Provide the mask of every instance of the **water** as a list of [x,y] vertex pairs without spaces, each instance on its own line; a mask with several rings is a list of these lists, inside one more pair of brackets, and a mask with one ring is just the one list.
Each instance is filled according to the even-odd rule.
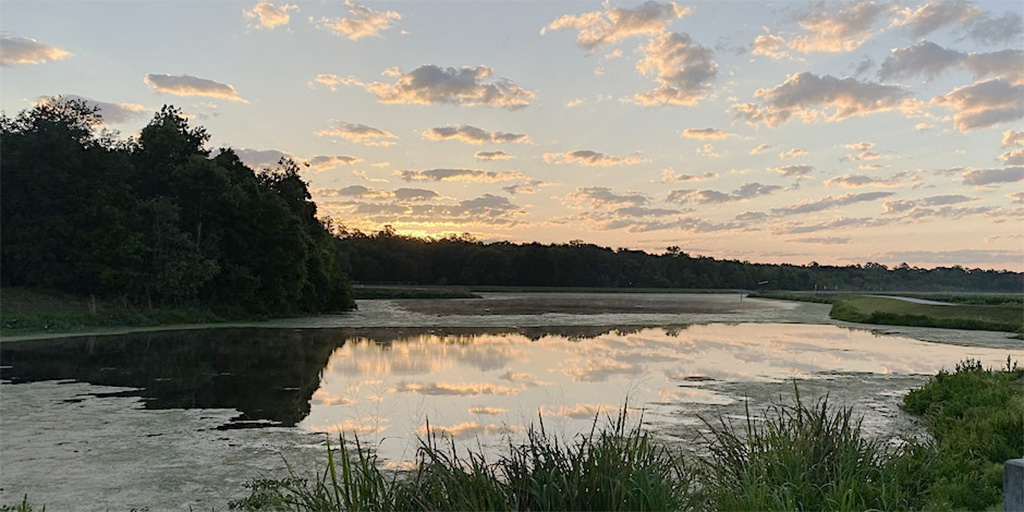
[[[788,317],[804,319],[819,310],[777,302],[738,300],[737,296],[617,297],[524,297],[507,295],[476,302],[383,301],[363,304],[358,314],[280,322],[274,327],[157,332],[0,343],[0,482],[2,503],[15,503],[24,494],[52,509],[225,508],[227,501],[245,495],[244,483],[256,476],[284,477],[287,465],[307,476],[323,462],[325,444],[342,433],[376,447],[388,465],[406,466],[427,426],[465,446],[492,453],[541,416],[548,431],[568,438],[590,428],[596,414],[614,414],[627,403],[660,438],[690,447],[703,427],[700,417],[738,418],[749,405],[755,411],[772,400],[791,398],[794,382],[805,396],[830,395],[835,401],[856,407],[869,434],[886,436],[916,427],[897,407],[903,394],[926,381],[928,376],[969,356],[997,366],[1009,356],[1022,360],[1021,346],[989,348],[934,343],[835,325],[779,323]],[[713,322],[724,317],[738,323]]]

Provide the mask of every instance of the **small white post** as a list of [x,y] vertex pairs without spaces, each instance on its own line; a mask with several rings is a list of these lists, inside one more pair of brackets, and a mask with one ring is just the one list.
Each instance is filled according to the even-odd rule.
[[1020,512],[1024,511],[1024,458],[1007,460],[1004,464],[1004,491],[1003,508],[1004,512]]

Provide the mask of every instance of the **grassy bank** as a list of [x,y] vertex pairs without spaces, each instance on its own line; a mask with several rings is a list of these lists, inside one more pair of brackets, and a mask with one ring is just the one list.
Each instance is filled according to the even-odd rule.
[[972,330],[984,330],[1012,332],[1024,337],[1024,295],[953,293],[898,293],[899,296],[951,303],[953,305],[937,305],[919,304],[882,296],[847,293],[817,294],[813,292],[773,291],[750,295],[754,297],[831,304],[830,317],[839,320],[859,323]]
[[214,323],[238,319],[224,317],[207,309],[197,308],[146,308],[98,300],[52,291],[14,287],[5,287],[0,290],[0,336],[14,336],[26,334],[76,332],[99,328],[138,327],[177,324]]
[[839,296],[834,299],[830,317],[840,320],[862,323],[973,330],[986,330],[1024,333],[1024,310],[1018,305],[982,305],[968,304],[938,305],[918,304],[891,298],[868,296]]
[[830,404],[827,398],[808,405],[797,394],[792,404],[775,404],[759,415],[750,413],[738,426],[725,419],[709,420],[700,456],[684,457],[659,443],[622,413],[603,427],[569,441],[560,440],[534,428],[522,444],[510,443],[500,460],[489,461],[471,451],[464,457],[457,456],[454,444],[431,436],[421,442],[415,469],[410,472],[381,470],[372,451],[357,444],[351,449],[328,449],[325,471],[311,480],[296,476],[252,481],[250,496],[230,504],[236,510],[856,510],[985,510],[1001,506],[1002,460],[1024,454],[1024,370],[1011,365],[996,371],[983,369],[980,362],[966,360],[952,372],[941,372],[923,387],[905,396],[903,408],[920,418],[928,436],[893,443],[864,437],[851,409]]

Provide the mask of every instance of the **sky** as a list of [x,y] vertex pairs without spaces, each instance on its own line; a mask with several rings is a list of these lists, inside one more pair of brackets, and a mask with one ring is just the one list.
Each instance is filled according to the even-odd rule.
[[1024,2],[758,2],[420,1],[388,2],[84,1],[4,0],[0,5],[0,105],[8,116],[59,95],[83,99],[99,108],[109,128],[134,137],[163,104],[175,105],[211,134],[209,149],[230,148],[254,168],[273,168],[282,156],[299,161],[321,216],[369,233],[390,224],[400,235],[433,236],[467,233],[482,241],[562,243],[576,239],[608,247],[661,252],[673,245],[690,254],[768,263],[948,266],[1024,271]]

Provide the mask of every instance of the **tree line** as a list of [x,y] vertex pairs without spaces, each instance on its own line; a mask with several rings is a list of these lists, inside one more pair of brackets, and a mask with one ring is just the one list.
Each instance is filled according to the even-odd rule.
[[0,116],[0,280],[4,285],[41,287],[149,306],[202,306],[228,314],[285,314],[343,310],[353,306],[351,287],[339,263],[338,242],[316,217],[316,207],[294,161],[283,160],[277,169],[256,171],[244,165],[230,148],[213,155],[205,146],[210,136],[203,127],[192,127],[181,111],[168,105],[161,109],[135,139],[121,140],[116,134],[99,128],[103,122],[96,109],[81,101],[58,98],[23,111],[14,117]]
[[282,315],[343,310],[354,306],[349,278],[358,282],[430,285],[466,285],[718,289],[962,291],[1020,293],[1024,286],[1024,273],[952,267],[925,269],[903,264],[893,268],[877,263],[850,266],[763,264],[690,255],[674,246],[662,254],[593,245],[576,240],[560,244],[481,242],[467,234],[425,239],[397,234],[389,225],[374,234],[348,229],[332,219],[317,219],[317,209],[294,161],[282,160],[276,169],[253,171],[229,148],[213,154],[205,146],[210,136],[203,127],[193,127],[179,109],[165,105],[135,138],[123,139],[103,129],[97,110],[78,100],[55,99],[0,120],[0,285],[50,288],[146,306],[203,306],[221,313],[245,315]]
[[478,285],[710,289],[856,291],[958,291],[1020,293],[1024,288],[1024,274],[1002,270],[967,269],[959,266],[924,269],[903,264],[891,268],[875,262],[847,266],[766,264],[690,255],[673,245],[661,255],[621,248],[615,250],[579,241],[557,244],[495,242],[483,243],[466,234],[434,238],[419,238],[400,235],[388,226],[374,234],[335,226],[334,231],[341,241],[340,263],[354,281],[369,283],[401,283],[425,285]]

